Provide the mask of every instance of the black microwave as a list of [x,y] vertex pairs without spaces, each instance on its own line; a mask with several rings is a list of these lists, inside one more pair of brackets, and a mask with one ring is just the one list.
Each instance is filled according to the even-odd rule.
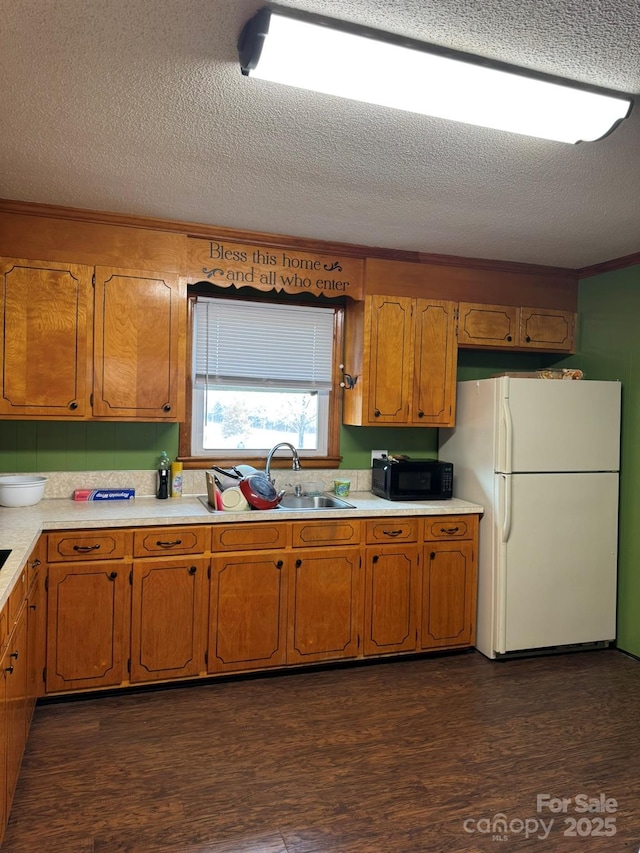
[[452,498],[453,476],[453,463],[429,459],[406,459],[374,458],[372,466],[372,493],[391,501],[432,500],[446,500]]

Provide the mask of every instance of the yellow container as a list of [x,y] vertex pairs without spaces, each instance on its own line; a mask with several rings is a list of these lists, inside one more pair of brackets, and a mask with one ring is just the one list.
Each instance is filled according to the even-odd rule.
[[172,498],[182,497],[183,481],[183,463],[178,461],[171,462],[171,483],[170,494]]

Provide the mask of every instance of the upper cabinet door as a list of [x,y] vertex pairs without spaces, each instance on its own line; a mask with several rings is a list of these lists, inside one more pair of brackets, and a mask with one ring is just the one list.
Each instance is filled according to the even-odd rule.
[[11,259],[2,259],[0,263],[2,290],[0,302],[0,321],[3,334],[0,356],[0,372],[2,379],[2,392],[0,398],[0,412],[3,416],[72,419],[87,417],[89,410],[90,376],[91,369],[87,331],[91,327],[92,313],[91,288],[92,268],[80,265]]
[[574,348],[575,313],[548,309],[520,308],[520,342],[524,347],[565,352],[572,352]]
[[460,302],[459,307],[458,345],[462,347],[515,348],[518,343],[518,308],[513,306],[468,303]]
[[413,392],[411,404],[411,423],[417,425],[440,426],[453,426],[455,422],[455,411],[457,364],[456,319],[455,321],[456,302],[417,299],[415,306],[415,351]]
[[414,342],[413,307],[414,300],[405,297],[373,296],[366,299],[370,334],[367,420],[369,425],[406,424],[408,419]]
[[176,274],[97,267],[95,289],[94,362],[94,390],[93,411],[94,417],[123,420],[162,421],[178,421],[184,419],[186,342],[186,287]]

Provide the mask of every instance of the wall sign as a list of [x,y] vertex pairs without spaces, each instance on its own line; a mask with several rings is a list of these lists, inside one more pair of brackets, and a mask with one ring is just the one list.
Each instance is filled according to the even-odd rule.
[[247,286],[264,291],[276,290],[294,294],[304,292],[327,297],[349,296],[354,299],[362,299],[364,263],[362,259],[272,247],[266,247],[212,240],[192,239],[189,243],[189,252],[187,274],[189,284],[207,280],[215,285],[225,287],[242,287]]

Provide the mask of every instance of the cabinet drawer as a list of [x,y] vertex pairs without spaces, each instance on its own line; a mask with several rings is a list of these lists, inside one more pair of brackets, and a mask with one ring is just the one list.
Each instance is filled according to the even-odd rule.
[[210,527],[194,526],[177,527],[169,526],[170,527],[148,528],[139,529],[134,532],[134,557],[155,556],[162,554],[182,554],[201,553],[209,549],[210,543]]
[[287,546],[289,537],[288,532],[290,527],[286,524],[261,523],[240,523],[228,525],[213,525],[213,544],[212,548],[213,552],[283,548]]
[[395,542],[399,541],[404,542],[414,542],[418,540],[419,520],[415,518],[410,518],[406,519],[393,517],[382,519],[372,520],[366,521],[366,542],[369,544]]
[[17,621],[19,613],[26,599],[27,589],[27,574],[26,569],[23,569],[20,574],[12,591],[9,596],[8,603],[8,621],[7,628],[10,633]]
[[131,533],[124,529],[121,530],[102,530],[48,534],[47,556],[48,562],[57,562],[62,561],[116,559],[124,557],[130,544]]
[[425,541],[434,540],[461,539],[468,539],[473,538],[477,535],[478,516],[471,514],[463,516],[447,516],[428,518],[425,519],[425,528],[424,537]]
[[361,534],[360,521],[356,519],[334,519],[336,520],[296,522],[293,523],[293,547],[302,547],[331,544],[342,545],[359,543]]

